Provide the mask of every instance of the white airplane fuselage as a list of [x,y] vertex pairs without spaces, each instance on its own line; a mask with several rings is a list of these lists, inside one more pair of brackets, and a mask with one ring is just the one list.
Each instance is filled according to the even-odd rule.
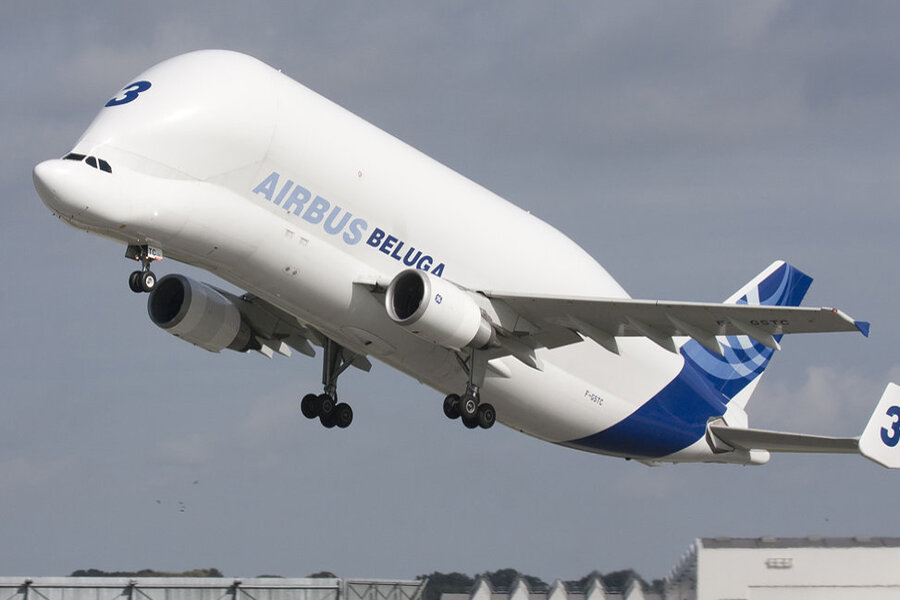
[[[176,57],[146,71],[107,103],[72,151],[105,160],[112,168],[110,173],[77,160],[48,160],[35,169],[35,183],[47,206],[66,223],[130,245],[149,244],[163,249],[167,256],[208,270],[311,326],[350,350],[374,357],[446,394],[461,390],[467,379],[452,350],[419,338],[393,322],[367,283],[386,285],[403,269],[415,268],[468,289],[593,298],[629,298],[625,291],[590,255],[559,231],[257,60],[228,51],[202,51]],[[491,359],[480,392],[496,407],[497,419],[508,426],[544,440],[608,454],[649,460],[763,463],[767,456],[742,452],[715,453],[703,435],[664,456],[641,454],[641,445],[598,448],[576,443],[621,422],[668,385],[683,367],[686,359],[643,337],[619,338],[617,354],[590,340],[535,352],[543,367],[538,370],[509,355]],[[742,405],[732,402],[725,409],[729,423],[747,424]],[[652,422],[640,426],[654,436]]]

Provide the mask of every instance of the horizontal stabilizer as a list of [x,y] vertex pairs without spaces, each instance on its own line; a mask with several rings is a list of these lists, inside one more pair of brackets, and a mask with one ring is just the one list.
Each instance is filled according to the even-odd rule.
[[769,430],[737,428],[711,424],[708,428],[710,433],[721,441],[734,448],[748,450],[767,450],[771,452],[841,453],[858,453],[858,438],[842,438],[783,432]]
[[765,430],[730,427],[717,423],[711,423],[707,426],[709,443],[717,451],[726,451],[730,448],[744,450],[766,450],[773,452],[842,453],[859,453],[877,463],[889,468],[900,468],[900,386],[889,383],[865,429],[859,438],[840,438]]

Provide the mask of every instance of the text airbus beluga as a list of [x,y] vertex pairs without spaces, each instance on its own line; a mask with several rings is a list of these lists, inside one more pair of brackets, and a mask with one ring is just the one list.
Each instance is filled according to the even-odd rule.
[[[234,52],[210,50],[178,56],[147,70],[108,101],[73,150],[63,158],[42,162],[34,168],[34,185],[45,204],[66,223],[126,244],[126,255],[143,265],[128,278],[131,290],[149,292],[148,312],[155,325],[204,349],[314,354],[313,344],[323,348],[323,392],[302,397],[301,412],[329,427],[348,427],[354,413],[337,395],[338,376],[350,365],[368,371],[372,356],[446,394],[443,412],[471,428],[490,428],[496,420],[532,436],[575,449],[646,461],[764,464],[772,451],[860,453],[888,467],[900,466],[900,387],[889,384],[861,437],[836,438],[749,429],[745,405],[784,334],[869,329],[836,309],[798,307],[812,279],[785,262],[773,263],[722,304],[633,300],[591,256],[555,229],[255,59]],[[248,293],[238,296],[177,274],[157,279],[149,267],[164,256],[213,271]],[[460,243],[459,231],[478,244]]]

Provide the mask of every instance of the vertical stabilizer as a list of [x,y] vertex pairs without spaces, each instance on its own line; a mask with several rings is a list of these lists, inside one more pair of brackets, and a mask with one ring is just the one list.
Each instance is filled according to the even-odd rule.
[[[722,356],[712,352],[694,340],[689,340],[680,350],[686,362],[708,381],[712,387],[743,408],[755,388],[761,374],[767,366],[775,350],[745,335],[733,335],[718,337],[723,350]],[[725,303],[774,306],[799,306],[813,279],[784,261],[776,261],[754,278],[728,299]],[[780,340],[781,336],[776,334],[775,341]]]

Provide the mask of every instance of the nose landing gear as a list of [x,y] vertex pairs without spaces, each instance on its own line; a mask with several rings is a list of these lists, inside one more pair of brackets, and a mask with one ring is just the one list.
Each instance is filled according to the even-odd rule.
[[142,269],[132,272],[128,278],[129,288],[136,293],[148,293],[155,289],[157,278],[155,274],[150,270],[150,264],[154,261],[159,261],[163,259],[163,255],[161,250],[155,247],[148,245],[129,245],[126,250],[126,257],[141,262]]

